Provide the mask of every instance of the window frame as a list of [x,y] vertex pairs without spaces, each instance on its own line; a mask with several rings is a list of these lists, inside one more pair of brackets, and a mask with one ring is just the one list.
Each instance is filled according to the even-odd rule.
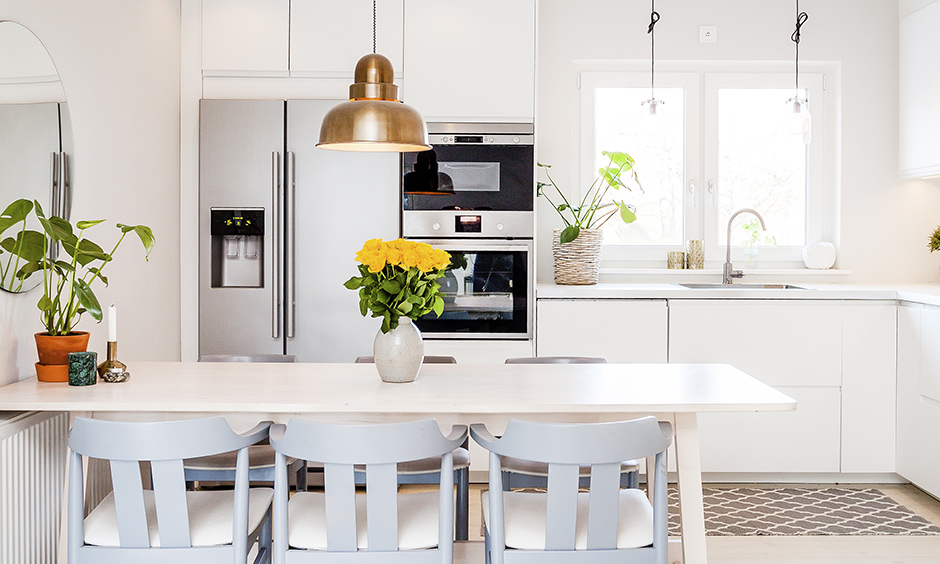
[[[663,88],[681,87],[686,91],[685,106],[683,204],[683,245],[605,245],[602,252],[602,267],[664,267],[666,251],[683,250],[687,239],[704,240],[707,268],[717,267],[724,261],[725,245],[719,245],[717,193],[708,192],[711,187],[720,192],[717,185],[718,123],[718,88],[794,88],[793,63],[785,61],[755,62],[667,61],[657,63],[656,85]],[[807,148],[806,243],[829,241],[838,245],[839,226],[837,205],[839,200],[837,118],[837,91],[838,63],[801,62],[800,87],[806,90],[813,118],[812,141]],[[575,98],[578,137],[577,146],[576,186],[579,192],[589,186],[594,177],[594,89],[601,87],[649,88],[649,61],[575,61],[577,91]],[[765,268],[803,268],[802,246],[772,247],[761,246],[758,265]],[[743,247],[732,246],[732,261],[743,261]],[[781,102],[781,117],[786,109],[784,98]]]

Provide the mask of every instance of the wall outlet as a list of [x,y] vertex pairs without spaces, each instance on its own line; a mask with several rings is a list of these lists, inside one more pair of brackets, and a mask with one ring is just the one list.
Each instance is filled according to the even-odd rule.
[[700,43],[717,43],[717,26],[700,26],[699,33]]

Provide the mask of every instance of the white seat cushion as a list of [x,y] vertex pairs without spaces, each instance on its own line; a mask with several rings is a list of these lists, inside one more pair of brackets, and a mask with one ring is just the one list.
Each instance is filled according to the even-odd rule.
[[[195,547],[232,544],[234,491],[227,491],[208,491],[186,492],[190,527],[191,544]],[[85,543],[91,545],[120,547],[113,491],[94,509],[84,522]],[[258,527],[271,504],[273,496],[273,488],[250,488],[249,493],[249,509],[248,530],[252,531]],[[153,490],[144,490],[144,501],[148,524],[151,547],[160,547],[160,542]]]
[[[236,469],[237,451],[236,451],[184,460],[184,468],[198,470],[217,470]],[[274,468],[276,452],[270,445],[251,445],[249,449],[249,467],[253,469],[262,468]],[[294,459],[287,457],[287,465],[293,464]]]
[[[547,477],[548,473],[548,464],[505,456],[500,456],[502,470],[518,474]],[[621,463],[621,473],[625,473],[634,472],[639,470],[639,463],[635,460],[628,460]],[[581,464],[579,472],[580,477],[586,477],[590,475],[591,464]]]
[[[398,495],[398,511],[399,549],[406,550],[431,548],[438,545],[439,491]],[[301,492],[291,496],[288,507],[288,528],[289,546],[297,548],[327,550],[327,537],[325,511],[325,493]],[[357,545],[359,549],[368,549],[366,506],[366,495],[356,495],[357,532]]]
[[[505,523],[505,545],[510,548],[530,550],[545,550],[547,493],[514,492],[503,492]],[[620,491],[617,548],[637,548],[651,545],[653,541],[653,510],[648,498],[640,489],[625,489]],[[578,495],[575,549],[586,549],[588,523],[589,493],[582,492]],[[488,491],[484,491],[482,499],[485,525],[489,531],[490,524]]]

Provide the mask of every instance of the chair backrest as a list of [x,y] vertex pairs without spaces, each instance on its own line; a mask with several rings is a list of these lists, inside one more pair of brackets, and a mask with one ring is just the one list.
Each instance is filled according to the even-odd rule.
[[672,440],[672,426],[667,422],[658,422],[654,416],[622,422],[589,424],[554,424],[511,419],[502,438],[496,439],[481,425],[471,425],[471,436],[490,452],[490,514],[499,513],[494,541],[498,545],[503,542],[501,530],[502,516],[501,455],[549,464],[548,477],[545,550],[575,550],[580,464],[591,465],[587,536],[587,548],[592,549],[616,549],[617,542],[621,461],[656,455],[655,503],[654,512],[661,523],[657,545],[664,545],[666,532],[666,451]]
[[[286,456],[324,463],[324,490],[326,498],[327,550],[341,552],[356,551],[357,545],[356,500],[354,466],[364,464],[366,468],[366,496],[368,543],[369,551],[398,551],[398,499],[397,463],[433,457],[441,457],[439,527],[439,548],[452,550],[454,520],[453,477],[452,452],[467,438],[466,426],[455,426],[450,436],[443,437],[436,421],[432,419],[402,423],[374,425],[348,425],[321,423],[292,419],[285,428],[279,424],[272,431],[270,441],[280,457]],[[276,484],[276,498],[285,495]]]
[[583,357],[561,356],[543,356],[541,357],[527,357],[507,358],[504,364],[607,364],[607,359],[600,357]]
[[234,531],[245,531],[247,526],[248,476],[248,446],[267,436],[268,422],[243,435],[235,434],[222,416],[179,421],[145,422],[116,422],[76,417],[68,439],[71,455],[69,486],[69,550],[77,550],[83,543],[83,504],[82,455],[109,461],[120,545],[125,548],[150,548],[150,538],[144,498],[140,462],[149,462],[155,502],[160,543],[161,547],[190,547],[190,529],[184,478],[183,459],[239,450],[237,458]]
[[202,355],[198,358],[200,362],[246,362],[269,363],[296,363],[296,355],[264,354],[255,354],[251,355],[239,354],[211,354],[209,355]]
[[[456,364],[457,360],[451,356],[436,356],[431,355],[423,357],[423,364]],[[374,363],[374,356],[361,356],[356,358],[355,363]]]

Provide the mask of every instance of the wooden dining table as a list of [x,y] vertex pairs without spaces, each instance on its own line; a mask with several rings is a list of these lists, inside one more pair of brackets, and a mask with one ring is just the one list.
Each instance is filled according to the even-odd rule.
[[492,433],[500,433],[512,417],[560,422],[589,422],[619,420],[650,414],[673,423],[682,535],[681,548],[685,564],[705,564],[707,560],[697,413],[711,412],[795,411],[795,400],[728,364],[646,364],[538,365],[425,364],[415,382],[404,384],[382,383],[373,365],[310,363],[285,364],[166,362],[131,362],[131,380],[118,384],[104,383],[83,387],[38,382],[35,378],[0,387],[0,410],[31,411],[62,411],[99,418],[159,420],[223,413],[237,431],[246,429],[260,421],[287,422],[292,416],[321,421],[357,423],[388,422],[434,417],[444,429],[453,424],[485,423]]

